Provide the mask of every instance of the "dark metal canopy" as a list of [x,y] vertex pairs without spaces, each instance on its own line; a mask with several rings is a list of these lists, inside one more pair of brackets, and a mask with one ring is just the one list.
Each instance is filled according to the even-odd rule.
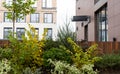
[[83,15],[79,16],[73,16],[72,22],[73,21],[87,21],[89,18],[90,17],[86,15]]

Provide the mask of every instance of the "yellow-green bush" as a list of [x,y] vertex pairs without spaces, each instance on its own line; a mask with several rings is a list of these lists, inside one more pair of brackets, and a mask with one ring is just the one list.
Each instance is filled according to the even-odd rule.
[[92,46],[88,48],[86,52],[84,52],[80,46],[79,46],[73,41],[69,38],[68,37],[68,42],[71,44],[74,51],[70,53],[73,55],[71,56],[74,63],[78,68],[80,68],[84,65],[86,65],[93,64],[93,66],[95,62],[101,59],[99,58],[101,57],[97,57],[95,52],[97,48],[97,44],[93,45]]
[[[12,54],[11,63],[12,61],[12,66],[14,69],[14,71],[21,73],[22,70],[27,67],[31,67],[33,70],[36,69],[36,68],[41,66],[43,62],[41,61],[43,61],[42,57],[43,49],[42,49],[44,46],[44,37],[43,39],[39,41],[38,38],[38,37],[35,32],[35,29],[34,28],[30,26],[30,31],[26,30],[27,37],[23,36],[21,41],[20,42],[17,38],[11,37],[10,38],[10,43],[11,41],[10,47],[13,51]],[[32,34],[31,32],[32,30]]]

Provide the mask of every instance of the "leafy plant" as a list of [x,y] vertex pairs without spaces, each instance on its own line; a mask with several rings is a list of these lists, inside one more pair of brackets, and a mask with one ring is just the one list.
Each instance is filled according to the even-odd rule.
[[10,67],[11,62],[10,61],[6,59],[2,59],[0,62],[0,74],[9,74],[7,73],[11,71],[9,70],[12,70],[11,65]]
[[[51,63],[55,66],[53,69],[52,74],[97,74],[98,72],[93,70],[94,64],[95,62],[100,60],[101,58],[96,56],[96,52],[95,52],[97,48],[97,45],[94,45],[89,48],[88,48],[86,52],[83,51],[81,47],[76,44],[71,38],[68,38],[68,40],[69,44],[73,47],[70,49],[73,49],[73,51],[71,51],[68,49],[66,49],[66,52],[70,54],[72,55],[70,55],[73,62],[74,63],[67,64],[70,62],[62,62],[60,61],[64,61],[66,60],[55,59],[57,60],[56,62],[55,60],[51,58],[51,59],[55,61],[52,61],[50,59]],[[53,55],[57,56],[55,54],[51,54]],[[58,51],[57,54],[59,54]],[[46,52],[45,54],[47,54]],[[71,69],[72,67],[72,71]]]
[[93,68],[94,66],[94,64],[87,64],[86,66],[86,64],[82,66],[81,70],[81,74],[98,74],[98,73],[97,69],[95,72]]
[[[40,41],[38,41],[38,37],[35,32],[35,29],[34,28],[30,26],[30,31],[26,30],[27,37],[24,36],[22,37],[22,41],[20,41],[16,38],[15,38],[12,36],[9,38],[11,43],[10,45],[10,49],[11,48],[13,52],[12,51],[12,56],[11,60],[13,69],[14,67],[14,72],[18,74],[22,72],[23,69],[27,67],[31,67],[32,69],[33,70],[42,65],[42,60],[43,62],[42,55],[43,50],[42,49],[44,45],[44,36],[43,39]],[[30,32],[32,31],[33,33]]]
[[34,72],[30,69],[32,68],[27,67],[27,69],[26,67],[24,71],[23,69],[23,74],[41,74],[41,73],[40,69],[36,69]]
[[77,66],[71,65],[69,64],[64,61],[53,61],[50,59],[49,58],[49,62],[53,64],[55,67],[54,68],[51,72],[51,74],[81,74],[80,70],[77,68],[75,67]]
[[46,41],[45,39],[45,43],[44,50],[46,51],[52,48],[60,48],[58,47],[62,44],[58,41],[54,41],[51,39],[47,39]]
[[0,49],[0,59],[6,58],[7,59],[11,59],[12,55],[12,49],[8,48],[3,48],[5,49],[1,48]]
[[71,65],[67,63],[64,61],[53,61],[50,59],[49,58],[49,62],[53,64],[55,66],[53,70],[52,69],[51,74],[97,74],[98,72],[93,70],[94,65],[92,64],[83,65],[81,68],[82,69],[77,68],[75,65]]
[[88,48],[86,52],[84,52],[80,46],[79,46],[73,41],[69,38],[68,37],[68,42],[71,44],[74,51],[72,53],[71,51],[72,57],[72,59],[75,65],[79,68],[80,68],[84,65],[94,64],[95,62],[100,60],[101,58],[100,57],[96,57],[96,53],[95,52],[97,48],[97,45],[96,44],[91,46],[91,47]]
[[51,49],[44,52],[43,54],[44,62],[44,63],[47,67],[49,65],[47,61],[48,59],[57,60],[66,61],[70,63],[72,61],[69,53],[67,53],[65,49],[61,48],[51,48]]
[[102,57],[101,55],[102,59],[101,60],[96,62],[95,64],[97,68],[102,70],[111,69],[111,70],[115,69],[119,69],[120,67],[120,54],[104,54]]

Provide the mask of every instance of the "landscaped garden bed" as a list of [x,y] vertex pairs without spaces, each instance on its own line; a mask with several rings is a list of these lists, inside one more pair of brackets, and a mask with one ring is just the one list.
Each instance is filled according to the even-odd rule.
[[26,30],[26,35],[27,33],[28,37],[23,36],[22,39],[22,41],[20,41],[16,38],[12,36],[9,37],[9,41],[10,41],[9,45],[4,46],[4,48],[0,48],[0,74],[115,74],[119,73],[120,63],[120,54],[110,54],[98,55],[98,45],[96,44],[93,45],[83,49],[84,48],[80,46],[75,43],[74,39],[74,32],[73,34],[70,30],[70,33],[69,30],[65,30],[65,29],[60,31],[58,36],[58,40],[54,41],[51,39],[46,39],[45,36],[45,32],[43,35],[43,39],[39,40],[35,32],[35,29],[32,27],[30,27],[31,31],[33,31],[31,35],[31,32]]

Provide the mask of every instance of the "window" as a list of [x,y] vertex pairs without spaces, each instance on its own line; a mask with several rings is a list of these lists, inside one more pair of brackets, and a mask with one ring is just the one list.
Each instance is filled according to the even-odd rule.
[[49,13],[45,13],[44,16],[44,23],[53,23],[53,14]]
[[46,28],[43,30],[47,30],[46,37],[46,39],[51,39],[52,37],[52,28]]
[[84,28],[84,34],[85,32],[84,36],[84,39],[88,41],[88,26],[87,24]]
[[97,38],[98,36],[97,40],[100,41],[107,41],[108,39],[108,30],[107,17],[107,5],[104,6],[99,10],[96,12],[96,23],[97,27],[96,25],[97,29]]
[[18,39],[21,40],[23,35],[25,35],[25,29],[23,28],[17,28],[16,30],[16,34]]
[[12,5],[12,0],[5,0],[5,2],[8,6]]
[[5,27],[4,30],[4,34],[3,32],[4,36],[4,39],[8,39],[8,38],[10,34],[11,31],[12,33],[12,28],[10,27]]
[[30,22],[33,23],[39,23],[39,13],[38,13],[31,14],[31,15],[30,19],[31,17]]
[[12,20],[8,18],[8,14],[9,15],[13,14],[10,12],[4,12],[4,22],[12,22]]
[[42,0],[42,7],[45,8],[52,8],[52,0]]
[[25,16],[22,15],[24,14],[19,15],[23,18],[18,18],[17,17],[16,22],[21,23],[25,23]]

